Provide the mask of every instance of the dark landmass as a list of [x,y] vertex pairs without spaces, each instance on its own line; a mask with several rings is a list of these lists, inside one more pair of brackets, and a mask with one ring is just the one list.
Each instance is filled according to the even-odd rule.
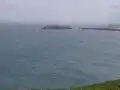
[[71,29],[73,28],[67,25],[46,25],[46,26],[41,29]]
[[88,30],[96,30],[109,31],[120,31],[120,25],[117,25],[112,24],[108,25],[84,25],[79,28],[79,29]]
[[37,23],[38,24],[32,23],[18,23],[4,22],[0,22],[0,30],[37,30],[35,29],[40,30],[42,29],[47,30],[51,30],[49,29],[54,30],[67,30],[71,29],[75,30],[76,29],[91,30],[95,30],[108,31],[120,31],[120,25],[113,25],[115,24],[107,25],[91,25],[93,24],[89,25],[91,24],[87,25],[89,24],[83,24],[85,25],[81,24],[76,24],[76,25],[74,24],[72,25],[73,24],[69,25],[64,24],[66,25],[60,25],[54,24],[50,25],[50,24],[45,25],[47,24],[43,24]]
[[79,29],[88,30],[103,30],[106,31],[104,30],[109,31],[120,31],[120,28],[81,28]]

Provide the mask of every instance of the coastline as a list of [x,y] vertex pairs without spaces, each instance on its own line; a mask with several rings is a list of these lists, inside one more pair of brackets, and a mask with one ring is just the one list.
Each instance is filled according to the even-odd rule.
[[68,88],[64,89],[66,88],[52,89],[29,89],[32,90],[120,90],[120,79],[116,80],[107,81],[102,83],[96,83],[91,85],[81,86],[75,86]]

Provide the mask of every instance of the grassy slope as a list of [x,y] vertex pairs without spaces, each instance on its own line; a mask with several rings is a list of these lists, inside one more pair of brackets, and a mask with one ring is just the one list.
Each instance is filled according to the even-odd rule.
[[112,81],[108,81],[103,83],[95,84],[87,86],[79,87],[73,87],[69,90],[120,90],[120,80],[116,80]]
[[[120,90],[120,80],[114,80],[112,81],[108,81],[103,83],[93,84],[93,85],[78,87],[80,86],[76,87],[72,87],[69,89],[41,89],[44,90]],[[33,90],[42,90],[40,89],[30,89]]]

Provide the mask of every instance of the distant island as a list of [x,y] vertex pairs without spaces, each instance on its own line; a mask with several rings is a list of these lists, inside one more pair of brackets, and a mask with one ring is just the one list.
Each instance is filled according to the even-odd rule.
[[47,25],[42,28],[43,29],[72,29],[72,27],[68,25]]
[[97,30],[110,31],[120,31],[120,28],[103,28],[99,27],[101,28],[80,28],[78,29],[89,30]]

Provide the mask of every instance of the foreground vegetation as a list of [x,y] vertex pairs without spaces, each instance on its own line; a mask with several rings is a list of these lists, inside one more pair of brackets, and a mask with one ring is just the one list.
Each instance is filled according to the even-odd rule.
[[87,86],[79,87],[73,87],[69,89],[72,90],[120,90],[120,80],[115,80],[113,81],[109,81],[102,83],[95,84]]
[[[102,83],[95,84],[86,86],[84,86],[78,87],[80,86],[76,87],[72,87],[69,89],[44,89],[47,90],[120,90],[120,80],[112,80],[114,81],[109,81]],[[43,89],[30,89],[33,90],[45,90]]]

